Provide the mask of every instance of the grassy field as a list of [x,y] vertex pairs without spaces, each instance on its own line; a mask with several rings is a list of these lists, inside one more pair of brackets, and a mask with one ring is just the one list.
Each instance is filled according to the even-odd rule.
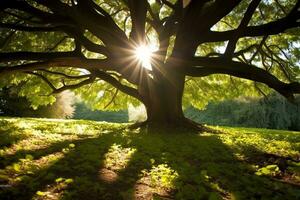
[[127,129],[128,124],[118,124],[77,120],[58,120],[19,118],[0,118],[0,200],[13,199],[81,199],[85,200],[104,199],[207,199],[211,200],[224,199],[264,199],[293,200],[300,199],[300,132],[293,132],[276,130],[241,128],[213,127],[222,131],[222,134],[212,134],[206,133],[198,134],[181,131],[173,132],[134,130]]

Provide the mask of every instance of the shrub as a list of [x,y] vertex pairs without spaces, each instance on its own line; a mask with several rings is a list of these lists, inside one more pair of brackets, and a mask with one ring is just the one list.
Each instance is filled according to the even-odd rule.
[[185,113],[187,117],[199,122],[214,125],[239,126],[247,127],[270,128],[275,129],[279,129],[300,130],[300,99],[299,95],[296,99],[295,104],[289,102],[281,96],[273,94],[265,98],[256,98],[246,97],[233,100],[228,100],[221,102],[215,102],[209,103],[204,110],[199,110],[195,108],[190,107],[186,109]]

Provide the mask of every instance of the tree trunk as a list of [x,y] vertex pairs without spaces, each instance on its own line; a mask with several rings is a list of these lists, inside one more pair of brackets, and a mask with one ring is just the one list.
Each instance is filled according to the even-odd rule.
[[178,79],[173,79],[169,80],[165,79],[153,84],[150,88],[149,99],[148,103],[146,104],[146,108],[148,120],[150,122],[168,124],[173,124],[183,120],[184,117],[182,109],[182,98],[184,86],[184,77],[178,77]]
[[176,125],[180,123],[185,119],[183,114],[182,107],[182,98],[183,94],[185,77],[179,73],[171,72],[173,73],[168,72],[158,77],[152,78],[147,77],[147,88],[144,87],[139,90],[144,100],[144,104],[146,108],[147,116],[147,123],[162,125],[172,126]]
[[[178,73],[179,70],[169,70],[165,67],[164,73],[161,73],[161,76],[156,76],[155,78],[151,78],[146,75],[143,77],[148,77],[144,83],[142,88],[139,88],[139,91],[144,100],[143,102],[146,108],[147,116],[147,121],[141,124],[153,127],[174,128],[186,128],[198,131],[204,131],[215,132],[215,131],[202,125],[185,118],[182,108],[182,100],[185,80],[185,76],[181,75],[183,73]],[[157,74],[154,70],[154,74],[158,75]]]

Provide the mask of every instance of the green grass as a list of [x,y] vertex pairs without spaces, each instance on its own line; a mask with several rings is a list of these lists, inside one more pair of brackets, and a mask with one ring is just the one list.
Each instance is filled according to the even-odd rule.
[[224,199],[289,199],[293,200],[300,199],[300,132],[260,129],[220,127],[213,127],[221,130],[224,134],[213,134],[207,133],[197,134],[181,131],[171,132],[139,130],[127,130],[127,124],[118,124],[77,120],[57,120],[18,118],[0,118],[0,199],[100,199],[207,199],[211,200]]

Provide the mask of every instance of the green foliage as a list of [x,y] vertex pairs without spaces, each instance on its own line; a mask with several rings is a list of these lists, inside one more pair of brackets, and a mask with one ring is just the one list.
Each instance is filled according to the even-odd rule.
[[198,110],[194,108],[188,108],[185,112],[187,117],[192,119],[201,123],[206,123],[212,125],[242,126],[247,127],[255,127],[266,128],[279,129],[300,130],[300,111],[299,96],[296,100],[296,104],[292,104],[282,97],[278,95],[272,94],[267,99],[251,98],[241,98],[233,100],[228,100],[220,102],[213,102],[208,104],[204,110]]
[[[222,101],[244,96],[248,96],[257,97],[262,95],[258,91],[260,90],[267,94],[268,94],[272,91],[265,85],[224,75],[218,74],[200,78],[188,77],[186,80],[185,92],[183,100],[186,107],[191,104],[194,108],[203,109],[210,101]],[[300,80],[299,53],[298,42],[300,38],[298,29],[289,29],[283,34],[268,36],[264,44],[261,48],[261,51],[266,52],[266,56],[255,56],[252,63],[261,68],[265,69],[280,79],[286,82],[294,81],[296,82]],[[255,26],[270,22],[280,18],[286,15],[285,12],[288,12],[295,4],[296,0],[288,1],[280,1],[281,7],[276,4],[277,1],[267,1],[262,1],[259,5],[259,11],[255,12],[249,24],[250,25]],[[221,31],[231,30],[237,28],[243,16],[250,1],[243,1],[231,12],[225,17],[212,27],[212,30]],[[215,42],[213,43],[205,43],[198,46],[196,54],[201,56],[216,55],[223,53],[226,47],[226,42]],[[246,37],[238,40],[236,48],[236,52],[243,50],[254,45],[258,46],[262,40],[262,37],[251,38]],[[250,48],[246,55],[250,57],[255,54],[256,48]],[[280,61],[274,63],[274,55],[275,59]],[[245,58],[238,57],[243,60]],[[287,72],[286,75],[283,71]]]
[[[7,116],[30,117],[37,117],[60,118],[68,118],[72,116],[74,111],[74,107],[73,105],[74,99],[74,95],[69,92],[64,92],[59,94],[54,97],[54,102],[51,102],[51,105],[35,107],[34,104],[24,97],[19,93],[22,89],[22,85],[17,86],[13,86],[0,89],[0,116]],[[50,102],[46,101],[46,105]]]
[[261,176],[262,175],[274,176],[279,174],[280,172],[280,170],[278,166],[273,164],[274,165],[268,165],[257,170],[258,171],[254,174]]
[[[260,93],[254,88],[253,82],[231,77],[226,75],[212,75],[207,77],[199,78],[193,78],[189,77],[186,79],[185,90],[183,97],[183,104],[186,108],[191,105],[196,108],[201,109],[205,108],[206,105],[210,102],[219,102],[232,99],[239,97],[246,96],[259,97]],[[265,88],[266,92],[270,92],[270,89]]]
[[114,111],[109,111],[91,110],[86,104],[78,102],[75,105],[75,109],[74,114],[72,118],[75,119],[83,119],[101,121],[116,122],[121,123],[128,122],[128,113],[126,110]]
[[148,172],[146,171],[142,172],[147,176],[147,175],[150,176],[150,181],[152,186],[156,187],[160,187],[169,189],[173,189],[175,188],[175,184],[174,184],[179,175],[178,174],[175,170],[171,169],[167,164],[159,164],[161,165],[153,166],[152,165],[152,169]]
[[[185,92],[183,100],[186,107],[190,105],[200,109],[205,107],[209,101],[221,101],[243,96],[258,96],[257,87],[267,93],[271,91],[264,85],[258,84],[224,75],[214,75],[201,78],[194,78],[188,77],[186,83]],[[288,29],[284,34],[272,35],[268,36],[264,44],[260,50],[265,52],[265,56],[257,56],[253,58],[253,63],[259,67],[264,68],[284,81],[299,81],[299,75],[300,71],[299,64],[300,53],[299,48],[299,31],[296,29]],[[16,31],[9,40],[1,48],[1,52],[24,51],[40,52],[59,51],[70,51],[75,49],[74,40],[67,35],[60,32],[30,32]],[[116,99],[112,101],[116,90],[110,85],[102,81],[96,81],[94,83],[75,90],[76,94],[93,109],[119,110],[126,109],[129,103],[139,105],[138,101],[118,91]],[[50,95],[51,89],[44,81],[35,76],[29,75],[22,73],[17,73],[6,76],[0,80],[0,87],[8,86],[25,83],[19,92],[20,95],[26,97],[34,108],[44,105],[53,104],[55,100],[54,96]],[[288,13],[296,2],[296,0],[285,1],[273,1],[265,0],[260,2],[259,7],[254,13],[249,25],[255,26],[267,23],[283,17]],[[95,0],[94,2],[101,6],[111,16],[114,21],[128,36],[131,30],[132,26],[129,9],[124,1]],[[212,27],[212,30],[222,31],[231,30],[238,27],[250,1],[242,1],[235,9]],[[206,56],[209,55],[217,55],[224,52],[226,41],[224,42],[218,42],[201,44],[197,49],[196,55]],[[150,6],[154,14],[163,21],[167,20],[173,9],[159,1],[149,0]],[[254,45],[259,45],[262,40],[262,37],[247,38],[238,39],[236,51],[244,50]],[[58,68],[52,67],[50,70],[61,72],[71,75],[81,75],[87,72],[83,70],[66,68]],[[160,37],[147,22],[146,27],[148,40],[158,46],[158,37]],[[60,76],[43,73],[57,88],[63,85]],[[2,23],[10,23],[8,24],[20,23],[15,17],[3,14],[1,17]],[[85,30],[84,36],[88,39],[96,44],[104,43],[97,37],[87,30]],[[93,53],[83,49],[83,54],[89,58],[103,58],[104,56],[99,54]],[[168,50],[168,55],[170,55],[176,40],[176,35],[170,36],[170,44]],[[0,33],[0,41],[3,42],[11,30],[7,29],[3,29]],[[45,6],[41,6],[34,2],[28,1],[37,8],[50,12]],[[247,58],[255,54],[256,48],[250,49],[246,55]],[[65,80],[64,84],[78,83],[78,81],[70,80]],[[147,16],[150,20],[154,17],[148,12]],[[275,62],[271,61],[274,57],[280,62]],[[131,84],[123,80],[123,84],[129,85]],[[175,0],[168,0],[175,5]],[[61,40],[63,41],[59,45],[55,46]],[[64,1],[66,4],[71,2]],[[207,6],[212,2],[208,2]],[[281,6],[277,6],[279,2]],[[14,62],[18,64],[22,62]]]
[[125,168],[130,160],[133,154],[135,153],[136,149],[134,148],[124,148],[120,145],[116,144],[112,144],[109,150],[108,151],[105,155],[105,160],[104,164],[106,168],[111,169],[119,170]]
[[201,200],[212,199],[299,199],[299,188],[292,186],[299,183],[300,172],[299,168],[300,136],[299,132],[260,129],[219,127],[223,134],[216,134],[206,133],[198,134],[174,130],[166,132],[159,130],[128,130],[126,124],[117,124],[79,120],[61,120],[17,118],[0,118],[0,138],[4,134],[11,133],[6,137],[12,141],[2,144],[0,150],[0,183],[14,187],[0,188],[0,199],[61,199],[131,199],[148,196],[154,199],[166,198],[175,199],[197,199]]
[[[132,97],[129,96],[119,91],[118,92],[117,91],[117,89],[103,81],[99,81],[91,85],[87,85],[74,90],[75,94],[79,97],[81,101],[88,105],[88,107],[92,109],[93,110],[109,110],[114,111],[127,109],[127,102],[131,102],[135,105],[139,103],[139,102]],[[117,93],[116,97],[114,98],[116,91]]]

